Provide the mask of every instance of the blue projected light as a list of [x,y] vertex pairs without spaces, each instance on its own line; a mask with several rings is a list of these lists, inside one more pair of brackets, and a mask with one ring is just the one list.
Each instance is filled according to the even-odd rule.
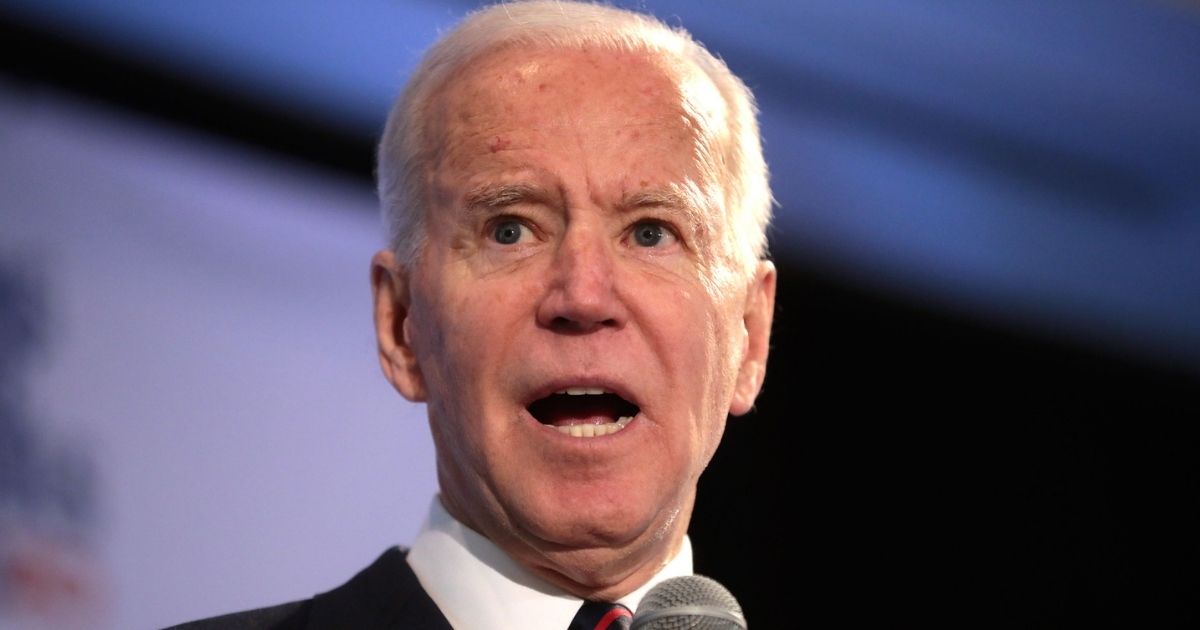
[[[744,77],[759,97],[766,147],[780,206],[773,235],[776,256],[832,267],[861,280],[993,316],[1200,364],[1200,154],[1200,10],[1183,4],[1137,0],[1063,0],[1052,3],[810,0],[805,2],[711,2],[646,0],[619,4],[644,8],[673,24],[682,24]],[[388,105],[424,47],[477,3],[367,0],[347,4],[313,0],[171,3],[123,1],[9,0],[8,13],[165,66],[368,135],[379,130]]]

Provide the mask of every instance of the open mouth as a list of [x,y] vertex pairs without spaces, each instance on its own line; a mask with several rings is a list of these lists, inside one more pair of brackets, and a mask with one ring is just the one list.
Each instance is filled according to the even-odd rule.
[[579,387],[563,389],[531,403],[527,409],[533,417],[543,424],[555,427],[559,432],[576,437],[595,437],[612,434],[624,428],[640,410],[636,405],[607,390],[600,388]]

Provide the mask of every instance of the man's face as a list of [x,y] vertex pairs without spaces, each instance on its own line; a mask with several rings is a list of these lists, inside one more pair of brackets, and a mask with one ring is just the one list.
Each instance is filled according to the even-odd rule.
[[775,279],[766,262],[749,275],[735,267],[720,187],[709,159],[718,149],[706,128],[724,109],[714,87],[698,73],[669,68],[642,55],[606,52],[509,50],[487,55],[453,79],[429,104],[434,153],[428,180],[427,234],[421,256],[411,269],[400,269],[388,252],[376,256],[375,281],[383,363],[390,380],[410,399],[427,401],[438,461],[442,501],[451,513],[545,577],[576,592],[593,593],[646,579],[678,548],[690,516],[697,479],[717,448],[728,412],[746,413],[761,383]]

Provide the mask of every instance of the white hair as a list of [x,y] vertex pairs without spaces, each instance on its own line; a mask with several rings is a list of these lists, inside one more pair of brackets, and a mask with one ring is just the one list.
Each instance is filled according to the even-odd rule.
[[427,201],[426,170],[435,149],[427,135],[426,104],[460,68],[487,52],[514,45],[545,48],[597,48],[617,51],[661,54],[693,64],[711,80],[726,103],[725,146],[719,161],[727,172],[719,174],[732,233],[723,236],[736,246],[734,255],[741,267],[747,271],[766,254],[767,232],[773,201],[756,118],[757,110],[752,92],[728,67],[681,28],[674,30],[652,16],[595,3],[567,0],[524,0],[498,3],[473,12],[437,41],[427,52],[391,109],[378,151],[377,173],[379,193],[389,246],[403,264],[415,264],[424,242]]

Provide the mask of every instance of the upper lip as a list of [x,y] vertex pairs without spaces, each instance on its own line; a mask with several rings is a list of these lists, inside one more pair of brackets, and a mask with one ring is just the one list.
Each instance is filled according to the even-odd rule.
[[523,404],[527,407],[534,402],[563,390],[571,388],[595,388],[602,389],[606,393],[611,393],[640,408],[641,404],[635,395],[627,385],[614,379],[598,377],[557,377],[536,387],[525,399]]

